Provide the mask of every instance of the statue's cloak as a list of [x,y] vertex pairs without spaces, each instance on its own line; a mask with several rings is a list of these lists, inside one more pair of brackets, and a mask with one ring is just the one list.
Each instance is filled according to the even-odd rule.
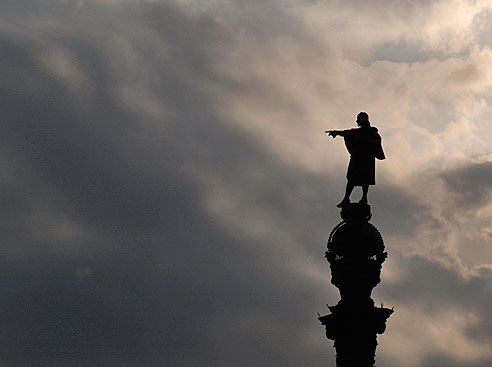
[[343,135],[346,147],[350,154],[350,160],[347,172],[347,182],[355,186],[375,185],[375,158],[382,160],[386,158],[382,146],[382,140],[377,128],[369,126],[346,130]]

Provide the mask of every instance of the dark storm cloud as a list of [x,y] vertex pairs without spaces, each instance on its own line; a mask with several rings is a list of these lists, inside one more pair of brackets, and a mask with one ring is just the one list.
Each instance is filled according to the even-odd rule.
[[[454,332],[460,333],[478,344],[485,345],[492,343],[490,332],[492,326],[489,309],[492,299],[492,294],[489,286],[492,274],[489,268],[485,268],[473,275],[463,277],[453,268],[440,265],[432,261],[419,256],[399,257],[398,263],[403,274],[399,280],[395,281],[383,279],[384,284],[376,289],[375,296],[379,299],[384,299],[386,304],[396,307],[394,317],[398,317],[398,308],[406,307],[417,315],[426,315],[431,318],[438,318],[444,314],[451,312],[457,314],[457,319],[471,317],[475,320],[466,325],[455,325]],[[425,366],[430,365],[455,366],[476,364],[487,365],[492,362],[490,358],[486,359],[477,355],[470,358],[470,353],[465,353],[460,357],[454,357],[449,354],[430,349],[423,358],[419,365]],[[428,327],[440,327],[439,321],[433,326],[424,323],[414,326],[421,329],[422,340],[433,339],[433,335],[428,333]],[[443,330],[447,327],[441,324]],[[391,327],[391,318],[388,325]],[[390,338],[391,332],[387,332]]]
[[462,207],[468,209],[476,209],[488,205],[491,197],[492,184],[491,180],[492,174],[492,163],[488,162],[471,164],[444,172],[440,175],[453,194],[457,207]]
[[388,185],[381,184],[378,188],[374,189],[372,194],[374,203],[372,211],[374,212],[374,220],[381,224],[381,230],[388,236],[406,236],[411,237],[423,223],[433,223],[438,226],[435,218],[430,211],[428,207],[418,202],[412,195],[401,188]]
[[[423,98],[422,96],[417,95],[412,98],[412,102],[415,106],[419,106],[419,108],[413,109],[409,114],[409,119],[416,125],[425,129],[431,133],[436,134],[443,132],[448,126],[451,121],[455,121],[458,115],[456,108],[450,100],[446,98],[438,96],[428,97]],[[430,121],[434,122],[431,124],[427,123]]]
[[492,11],[489,9],[485,9],[474,16],[473,21],[471,26],[475,36],[481,44],[489,47],[492,46],[492,27],[491,16]]
[[423,62],[430,59],[439,58],[443,59],[446,58],[446,54],[436,55],[434,50],[425,50],[420,43],[416,41],[412,42],[402,39],[398,40],[387,41],[376,45],[373,47],[374,58],[370,61],[385,60],[398,63],[402,62],[411,64],[417,62]]
[[[110,366],[273,365],[325,364],[327,350],[311,350],[298,344],[317,324],[316,313],[325,302],[307,282],[286,271],[283,259],[270,258],[272,253],[240,235],[227,235],[204,208],[199,175],[218,175],[244,191],[250,190],[251,207],[257,205],[272,213],[288,213],[289,224],[309,216],[315,225],[328,216],[315,196],[304,202],[293,194],[300,187],[316,192],[330,190],[326,181],[293,173],[265,152],[260,145],[219,117],[213,97],[195,82],[213,85],[219,79],[210,65],[229,38],[226,31],[206,17],[189,17],[170,4],[146,4],[110,7],[91,5],[75,16],[68,11],[66,20],[50,18],[57,33],[44,29],[35,37],[15,32],[1,36],[2,70],[0,87],[3,115],[2,152],[4,163],[4,223],[16,223],[15,232],[4,232],[2,278],[2,348],[4,365],[41,366],[102,364]],[[140,56],[142,72],[149,66],[154,76],[147,86],[168,111],[162,121],[137,113],[122,102],[119,92],[120,84],[139,82],[139,70],[129,69],[110,43],[114,31],[122,32],[121,23],[133,34],[122,34]],[[42,60],[46,46],[61,50],[73,59],[85,82],[78,89],[53,74]],[[320,243],[325,235],[301,227],[292,233],[309,246]],[[57,227],[44,224],[52,218],[73,224],[66,238],[58,239]],[[163,42],[156,46],[139,42],[138,32],[154,31]],[[269,182],[242,174],[243,167],[255,167]],[[80,28],[90,16],[97,28],[74,31],[69,25]],[[108,27],[102,20],[114,16],[119,20]],[[76,227],[82,234],[79,239],[71,235]]]
[[[343,3],[341,6],[352,7],[365,14],[375,14],[387,11],[392,13],[396,16],[406,16],[407,18],[421,15],[437,4],[444,2],[442,1],[418,0],[417,1],[395,0],[377,0],[369,2],[366,2],[362,0],[351,0]],[[375,23],[377,20],[375,17]]]
[[[0,48],[0,102],[3,110],[0,156],[2,199],[2,258],[0,266],[2,362],[7,366],[254,366],[322,366],[333,362],[333,349],[315,315],[326,302],[333,304],[339,299],[329,281],[329,268],[322,255],[329,230],[340,220],[332,205],[343,177],[308,173],[273,155],[265,143],[231,122],[222,98],[231,93],[245,98],[253,95],[265,105],[280,106],[296,117],[305,112],[301,103],[279,86],[250,75],[232,75],[218,67],[232,49],[253,48],[260,58],[251,57],[253,65],[275,55],[275,35],[298,37],[310,53],[321,46],[273,2],[232,2],[217,17],[165,2],[113,4],[54,2],[38,5],[5,3]],[[426,206],[399,187],[381,184],[373,194],[375,219],[384,235],[409,238],[422,224],[441,225]],[[467,284],[429,261],[408,261],[409,278],[421,283],[426,273],[434,282],[421,294],[410,279],[381,288],[381,299],[396,304],[408,301],[410,294],[432,302],[433,292],[442,288],[449,292],[473,293],[466,306],[474,307],[486,283],[487,273]],[[241,224],[234,228],[210,209],[210,190],[233,207],[220,214]],[[265,230],[256,238],[253,217],[257,214]],[[461,176],[456,171],[449,179],[451,187]],[[274,39],[255,48],[252,44],[270,38]],[[456,302],[447,294],[442,299]],[[440,365],[452,366],[452,359]]]

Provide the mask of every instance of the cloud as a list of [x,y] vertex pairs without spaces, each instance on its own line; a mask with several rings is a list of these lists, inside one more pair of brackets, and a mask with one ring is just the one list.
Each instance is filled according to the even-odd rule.
[[[389,320],[386,334],[381,338],[383,342],[380,348],[382,354],[390,356],[393,364],[427,365],[432,362],[451,366],[478,363],[488,364],[492,355],[489,338],[478,330],[490,330],[487,307],[490,296],[487,285],[489,281],[490,272],[486,271],[469,277],[460,277],[455,269],[442,267],[431,261],[418,256],[411,257],[398,257],[397,262],[405,274],[395,281],[383,279],[382,285],[375,291],[376,297],[385,300],[387,305],[395,305],[395,312]],[[390,348],[386,341],[387,339],[394,340]],[[413,327],[408,329],[408,321],[412,319]]]
[[[9,34],[3,46],[5,70],[13,71],[3,75],[4,132],[3,136],[5,189],[14,208],[4,207],[3,216],[18,226],[4,246],[5,265],[4,270],[4,353],[10,365],[83,365],[103,362],[108,365],[163,365],[226,364],[234,355],[242,357],[244,365],[271,363],[264,354],[254,355],[242,347],[245,335],[252,349],[267,341],[268,350],[294,350],[300,341],[307,348],[294,356],[278,353],[275,359],[294,365],[306,358],[312,329],[324,335],[315,315],[325,301],[309,285],[317,274],[292,273],[287,255],[279,256],[283,244],[292,249],[293,243],[272,244],[287,218],[273,218],[263,250],[250,236],[255,224],[244,221],[242,230],[229,227],[213,210],[216,201],[211,190],[220,185],[219,195],[229,186],[236,190],[230,202],[244,204],[236,195],[252,188],[245,209],[258,205],[259,216],[291,210],[290,220],[304,214],[314,218],[305,199],[322,211],[314,192],[330,189],[324,180],[313,177],[314,184],[271,156],[250,136],[221,118],[210,90],[218,77],[209,65],[219,25],[202,18],[188,18],[169,3],[135,8],[130,5],[120,13],[136,15],[131,32],[138,35],[151,30],[170,38],[157,48],[128,39],[107,46],[72,30],[61,20],[38,30],[44,43],[23,34]],[[104,34],[103,42],[116,36],[99,20],[96,27],[85,31],[91,34]],[[310,242],[321,240],[302,227],[294,235]],[[289,203],[287,195],[304,185],[304,201],[295,195]],[[321,363],[327,353],[320,350],[308,357]],[[152,98],[126,104],[127,99],[144,94]],[[242,214],[239,206],[231,214],[222,208],[218,214],[227,213],[231,219]],[[302,248],[297,249],[299,261],[311,261]],[[102,12],[87,15],[107,17],[109,9],[95,7]],[[195,45],[194,37],[179,32],[179,28],[201,36]],[[66,29],[60,41],[50,29]],[[307,302],[292,308],[292,300],[298,296]],[[312,265],[327,268],[322,257]],[[155,73],[157,80],[148,78],[147,69]],[[234,341],[224,352],[220,346]],[[202,47],[209,36],[211,47]],[[259,320],[272,320],[269,327]],[[153,108],[152,101],[159,101],[160,106]],[[154,57],[144,62],[147,53]]]
[[[488,297],[490,251],[481,244],[490,239],[490,214],[488,210],[488,137],[490,48],[478,42],[477,23],[487,7],[479,2],[380,2],[370,7],[365,3],[282,2],[106,1],[69,2],[54,1],[36,5],[21,3],[2,5],[0,98],[3,113],[0,158],[2,198],[2,291],[3,352],[5,365],[77,365],[98,364],[126,366],[324,365],[333,362],[333,349],[316,317],[324,306],[339,301],[323,254],[327,235],[340,219],[334,205],[342,195],[348,158],[342,143],[322,134],[328,128],[349,128],[359,110],[367,110],[381,132],[388,160],[378,163],[378,185],[370,190],[374,221],[383,234],[390,256],[374,298],[398,307],[377,350],[381,366],[404,362],[401,356],[413,356],[408,365],[421,366],[430,361],[443,366],[484,363],[490,360],[489,329],[485,307]],[[407,325],[421,324],[424,336],[416,342]],[[474,354],[457,353],[461,344]],[[458,8],[464,17],[451,17]]]
[[491,188],[490,178],[492,173],[492,163],[488,162],[482,162],[460,167],[441,174],[447,186],[456,194],[456,206],[462,208],[471,208],[475,210],[487,205],[490,200]]

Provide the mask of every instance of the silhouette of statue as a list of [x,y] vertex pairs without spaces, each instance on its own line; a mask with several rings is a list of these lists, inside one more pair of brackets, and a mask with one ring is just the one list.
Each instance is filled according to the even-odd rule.
[[357,116],[356,122],[359,128],[344,130],[330,130],[324,131],[334,138],[339,135],[343,137],[347,149],[350,154],[350,160],[347,172],[347,182],[344,199],[336,206],[341,207],[350,203],[350,196],[355,186],[362,186],[362,190],[363,194],[360,203],[367,204],[367,197],[369,185],[375,185],[375,158],[382,160],[386,158],[381,143],[381,137],[378,133],[378,128],[370,126],[369,115],[365,112],[360,112]]

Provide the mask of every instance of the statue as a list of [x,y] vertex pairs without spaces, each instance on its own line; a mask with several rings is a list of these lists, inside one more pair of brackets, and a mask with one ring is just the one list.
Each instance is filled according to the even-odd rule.
[[366,112],[360,112],[357,116],[356,122],[359,128],[344,130],[330,130],[324,131],[334,138],[339,135],[343,137],[347,149],[350,155],[350,160],[347,172],[347,183],[344,198],[336,207],[342,207],[350,203],[350,196],[355,186],[361,186],[363,195],[358,203],[367,204],[367,197],[369,185],[375,185],[375,158],[382,160],[386,158],[381,143],[381,137],[378,133],[378,129],[370,125],[369,117]]
[[[331,275],[331,283],[337,287],[340,293],[340,300],[335,306],[328,306],[331,314],[317,317],[325,329],[327,339],[333,340],[336,351],[336,367],[374,367],[377,342],[377,334],[383,334],[389,317],[393,313],[393,309],[376,306],[371,296],[372,290],[380,283],[382,265],[387,257],[383,239],[377,228],[369,222],[372,217],[370,206],[367,202],[368,187],[375,184],[375,159],[385,159],[377,127],[371,127],[367,113],[361,111],[357,116],[357,128],[339,131],[335,130],[326,131],[331,137],[342,136],[350,156],[350,161],[347,173],[347,184],[344,198],[337,206],[341,208],[341,216],[343,221],[334,228],[329,236],[325,255],[330,265]],[[355,186],[362,186],[363,195],[359,203],[350,203],[350,196]]]

